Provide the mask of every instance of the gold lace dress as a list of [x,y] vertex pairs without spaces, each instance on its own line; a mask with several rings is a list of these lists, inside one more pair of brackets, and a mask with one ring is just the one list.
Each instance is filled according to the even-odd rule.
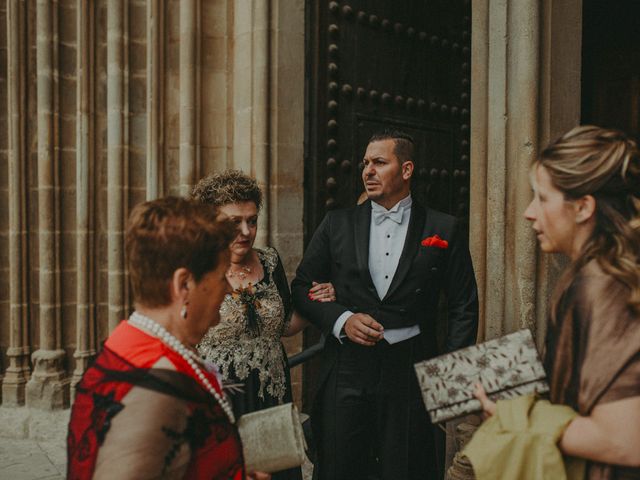
[[234,393],[231,398],[237,416],[253,411],[291,401],[290,381],[285,352],[280,339],[290,318],[291,313],[289,288],[279,256],[275,248],[256,249],[264,271],[264,277],[249,290],[238,291],[226,296],[220,308],[220,324],[210,329],[198,346],[198,350],[205,359],[215,364],[226,381],[244,384],[242,391]]

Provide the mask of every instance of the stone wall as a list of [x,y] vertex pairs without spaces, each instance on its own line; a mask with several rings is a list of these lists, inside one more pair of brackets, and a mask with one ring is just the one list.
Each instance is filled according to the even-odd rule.
[[[123,245],[123,228],[130,208],[140,201],[168,194],[186,194],[202,175],[228,168],[241,168],[257,178],[266,195],[257,243],[278,247],[290,275],[302,254],[304,95],[304,2],[286,0],[9,0],[0,4],[0,104],[7,107],[0,109],[0,338],[3,406],[27,405],[46,409],[67,407],[73,386],[110,331],[131,309]],[[291,353],[301,349],[301,338],[286,341]],[[293,372],[299,398],[300,372]]]
[[[290,275],[302,254],[304,95],[304,1],[280,0],[8,0],[0,3],[0,106],[0,166],[0,343],[3,404],[56,408],[68,404],[70,391],[111,329],[132,308],[124,264],[122,229],[130,207],[147,198],[186,193],[201,175],[233,166],[256,176],[267,197],[260,221],[258,243],[278,247]],[[554,262],[538,255],[533,235],[521,215],[530,197],[527,175],[529,163],[545,143],[579,122],[581,0],[478,0],[473,2],[471,145],[471,246],[481,295],[481,338],[493,337],[524,326],[533,328],[540,344],[546,327],[546,303],[555,272]],[[300,337],[286,341],[290,353],[301,349]],[[294,372],[295,391],[299,397],[300,369]]]
[[561,260],[540,254],[533,231],[522,215],[532,196],[529,180],[529,169],[532,161],[549,142],[580,122],[581,0],[474,0],[472,20],[471,164],[470,191],[470,246],[478,282],[480,301],[480,340],[492,338],[523,328],[530,328],[541,347],[546,331],[547,303]]

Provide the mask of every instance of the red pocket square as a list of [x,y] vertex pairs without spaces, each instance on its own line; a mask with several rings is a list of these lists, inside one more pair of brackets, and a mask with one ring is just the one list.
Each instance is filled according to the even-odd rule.
[[427,237],[420,242],[422,246],[430,247],[430,246],[438,248],[444,249],[448,248],[448,241],[442,239],[437,235],[433,235],[435,236]]

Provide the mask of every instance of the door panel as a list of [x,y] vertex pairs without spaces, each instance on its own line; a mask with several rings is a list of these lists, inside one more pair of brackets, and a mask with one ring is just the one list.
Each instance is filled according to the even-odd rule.
[[[413,135],[417,144],[416,166],[413,182],[414,196],[423,203],[465,219],[468,214],[469,190],[469,138],[471,7],[470,0],[354,0],[337,2],[325,1],[307,2],[306,23],[307,59],[305,165],[305,242],[309,241],[316,228],[328,210],[353,205],[363,189],[361,178],[361,160],[370,134],[385,127],[399,128]],[[314,343],[318,335],[308,332],[306,344]],[[306,379],[313,374],[313,366],[307,366]]]
[[434,207],[464,217],[468,210],[470,60],[470,3],[463,1],[354,1],[348,2],[310,2],[308,6],[308,57],[309,63],[306,174],[306,223],[308,240],[328,209],[351,205],[362,190],[360,176],[360,161],[370,133],[387,126],[398,127],[414,135],[418,146],[414,187],[421,198]]
[[640,2],[636,0],[620,0],[611,3],[594,0],[585,0],[583,4],[582,122],[583,123],[621,129],[640,141],[640,43],[637,38],[640,27]]

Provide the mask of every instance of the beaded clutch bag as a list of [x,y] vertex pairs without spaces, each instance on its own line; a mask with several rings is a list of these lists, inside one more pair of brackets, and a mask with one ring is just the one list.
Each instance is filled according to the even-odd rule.
[[256,471],[271,473],[302,465],[306,457],[305,450],[306,446],[302,426],[297,408],[291,403],[282,405],[246,414],[238,420],[237,425],[241,439],[246,470],[249,472]]
[[526,328],[508,335],[415,364],[415,368],[425,405],[433,423],[439,423],[472,413],[481,411],[480,402],[473,397],[474,383],[481,382],[488,396],[494,401],[534,393],[542,394],[549,390],[544,371],[530,331]]

